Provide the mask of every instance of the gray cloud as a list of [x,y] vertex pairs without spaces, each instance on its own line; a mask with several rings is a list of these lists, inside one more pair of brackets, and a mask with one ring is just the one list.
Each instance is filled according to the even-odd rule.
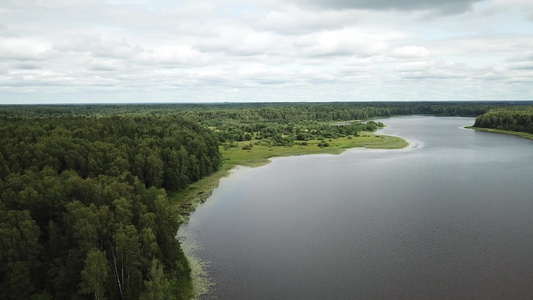
[[509,64],[507,67],[511,70],[533,70],[533,59],[532,61],[528,61],[516,63]]
[[42,67],[41,65],[33,63],[25,62],[17,64],[14,67],[14,69],[19,69],[32,70],[41,69]]
[[88,69],[95,71],[117,71],[120,70],[111,65],[99,64],[94,64]]
[[261,30],[273,31],[283,34],[296,35],[307,34],[319,31],[341,29],[351,25],[357,24],[358,20],[358,14],[350,11],[313,11],[305,10],[295,7],[289,7],[282,11],[271,11],[265,16],[251,21],[252,26],[256,29]]
[[459,13],[470,10],[473,3],[479,2],[483,0],[296,0],[296,3],[305,5],[309,5],[329,9],[341,10],[344,9],[359,9],[382,10],[420,10],[437,11],[443,14],[452,14]]

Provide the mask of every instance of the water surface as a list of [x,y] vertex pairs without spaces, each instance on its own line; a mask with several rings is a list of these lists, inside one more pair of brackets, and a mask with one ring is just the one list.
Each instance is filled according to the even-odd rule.
[[399,150],[352,149],[340,155],[313,155],[275,159],[270,165],[254,169],[240,168],[230,176],[221,180],[219,187],[207,201],[192,214],[190,223],[179,230],[183,239],[200,244],[194,255],[210,263],[207,271],[216,285],[203,299],[516,299],[530,299],[533,294],[533,141],[513,136],[468,130],[461,127],[473,124],[474,118],[444,118],[415,116],[379,120],[388,125],[381,133],[406,137],[411,143],[410,148]]

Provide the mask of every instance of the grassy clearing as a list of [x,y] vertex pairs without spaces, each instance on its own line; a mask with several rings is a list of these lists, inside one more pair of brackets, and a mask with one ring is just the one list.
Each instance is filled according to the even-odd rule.
[[465,128],[472,129],[477,131],[492,132],[497,133],[508,134],[517,136],[533,140],[533,134],[522,132],[510,131],[497,129],[487,128],[483,128],[470,126],[466,126]]
[[[318,144],[322,141],[316,140],[307,141],[307,145],[296,144],[290,147],[278,146],[270,146],[262,145],[256,141],[237,142],[235,147],[228,148],[227,150],[221,147],[220,150],[223,156],[225,164],[234,165],[256,166],[268,163],[268,159],[273,157],[328,153],[331,154],[338,154],[349,148],[361,147],[375,149],[398,149],[406,147],[409,144],[403,139],[398,137],[372,134],[369,133],[362,136],[353,138],[345,137],[334,139],[325,139],[329,146],[327,147],[319,147]],[[242,147],[252,144],[251,150],[243,150]]]

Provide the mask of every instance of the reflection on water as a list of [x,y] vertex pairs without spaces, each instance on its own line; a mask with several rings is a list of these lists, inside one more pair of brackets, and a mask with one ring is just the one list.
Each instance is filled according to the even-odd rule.
[[381,133],[406,137],[413,145],[403,150],[378,150],[352,149],[340,155],[311,155],[276,159],[269,165],[254,169],[242,168],[223,180],[208,201],[192,215],[190,223],[180,230],[185,239],[195,240],[201,247],[194,251],[196,256],[210,263],[207,271],[216,285],[204,298],[235,299],[525,299],[533,295],[533,244],[533,141],[511,136],[464,130],[461,126],[473,124],[474,118],[444,118],[415,116],[379,120],[388,125]]

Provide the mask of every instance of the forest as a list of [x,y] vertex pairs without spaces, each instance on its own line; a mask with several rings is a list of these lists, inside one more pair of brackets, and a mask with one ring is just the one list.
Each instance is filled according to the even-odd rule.
[[196,180],[217,170],[221,161],[218,144],[211,131],[191,121],[187,121],[175,116],[146,116],[115,116],[100,118],[68,116],[44,118],[3,118],[0,128],[0,261],[0,299],[168,299],[170,295],[179,295],[180,282],[188,278],[188,267],[175,237],[178,225],[167,198],[167,192],[177,192]]
[[521,130],[531,130],[532,113],[515,110],[522,102],[340,102],[332,103],[163,104],[99,105],[0,105],[0,299],[178,299],[191,297],[190,269],[175,237],[180,220],[168,197],[178,195],[191,184],[219,170],[224,163],[224,149],[243,142],[251,142],[241,152],[249,151],[253,143],[285,148],[316,141],[315,147],[327,147],[332,139],[357,137],[363,132],[371,132],[384,125],[368,120],[373,118],[412,114],[447,116],[481,116],[475,122],[480,126],[512,127]]
[[0,106],[0,114],[5,118],[37,118],[81,116],[91,118],[98,118],[118,116],[176,116],[197,122],[203,126],[212,129],[219,142],[243,141],[267,139],[274,144],[290,145],[291,141],[295,141],[298,134],[307,135],[303,139],[321,138],[327,138],[343,135],[348,128],[331,128],[331,123],[389,117],[391,116],[416,114],[442,116],[479,116],[494,108],[523,105],[528,102],[334,102],[332,103],[243,103],[201,104],[141,104],[119,105],[33,105],[29,107],[21,105],[5,106]]
[[138,115],[159,115],[176,114],[189,119],[195,120],[202,124],[214,124],[228,120],[255,121],[278,120],[285,122],[354,120],[399,115],[419,114],[445,116],[478,116],[494,108],[512,106],[519,106],[533,103],[525,101],[477,101],[471,102],[461,101],[451,102],[332,102],[326,103],[320,102],[310,103],[292,102],[270,103],[219,103],[197,104],[103,104],[53,105],[8,105],[0,106],[0,116],[9,118],[20,117],[93,116]]
[[482,115],[477,117],[474,126],[480,128],[489,128],[510,131],[521,132],[533,134],[533,106],[522,106],[518,107],[509,107],[494,109]]

